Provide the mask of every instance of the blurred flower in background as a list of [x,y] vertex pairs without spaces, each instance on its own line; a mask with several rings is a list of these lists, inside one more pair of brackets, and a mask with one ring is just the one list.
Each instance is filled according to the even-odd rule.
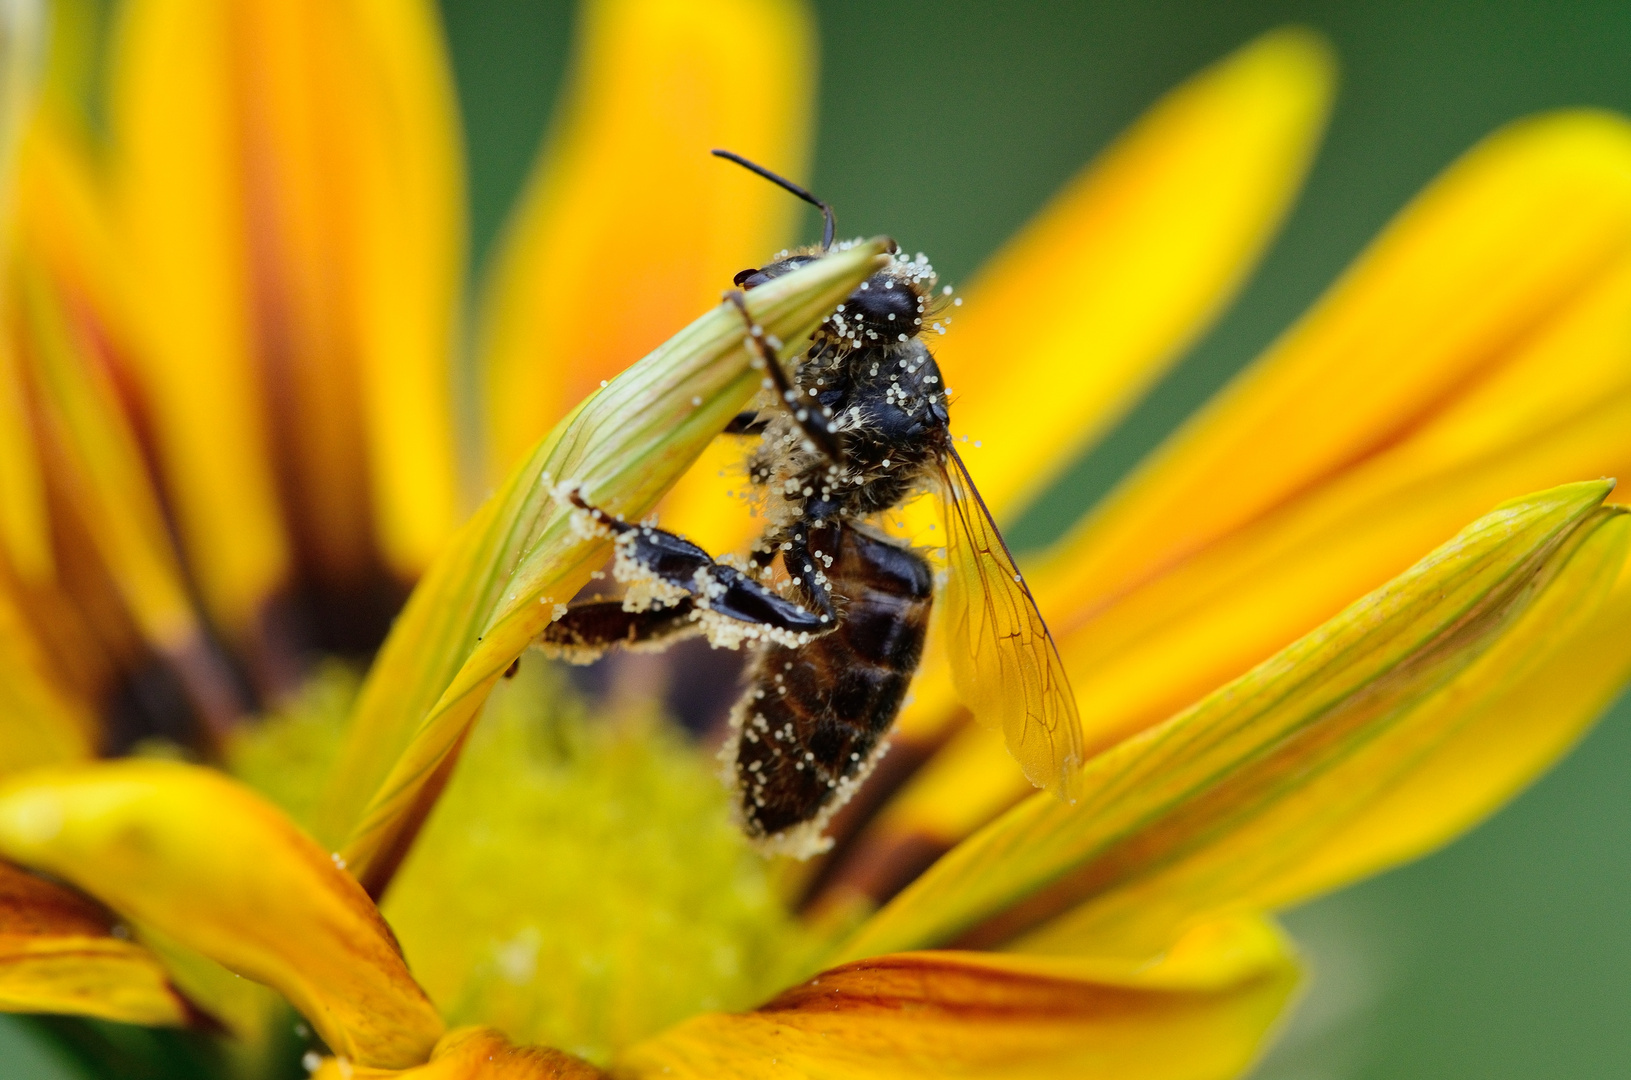
[[[419,1],[125,0],[109,16],[67,0],[46,15],[19,1],[6,7],[6,261],[0,383],[0,1007],[59,1016],[38,1025],[99,1075],[666,1075],[1237,1075],[1250,1064],[1296,983],[1296,963],[1268,913],[1435,848],[1484,817],[1573,744],[1631,672],[1631,518],[1602,502],[1631,457],[1631,125],[1609,113],[1563,112],[1515,122],[1471,150],[1407,207],[1313,309],[1032,566],[1032,585],[1070,669],[1093,752],[1076,806],[1034,795],[999,743],[954,700],[948,655],[931,650],[883,767],[834,826],[837,848],[816,864],[767,863],[737,835],[706,742],[674,722],[639,664],[592,697],[541,660],[510,665],[606,557],[555,498],[555,480],[585,480],[601,505],[637,517],[663,499],[663,522],[720,551],[752,535],[735,439],[713,437],[757,386],[720,288],[793,237],[790,198],[705,154],[720,144],[799,175],[810,139],[815,29],[789,0],[597,0],[585,6],[563,103],[465,323],[463,150],[439,22]],[[990,262],[937,347],[985,499],[1011,521],[1186,353],[1238,293],[1303,183],[1331,103],[1333,60],[1313,34],[1282,29],[1246,45],[1165,96]],[[887,256],[860,242],[753,294],[756,317],[794,341]],[[468,335],[478,425],[455,424]],[[668,678],[708,670],[690,653]]]

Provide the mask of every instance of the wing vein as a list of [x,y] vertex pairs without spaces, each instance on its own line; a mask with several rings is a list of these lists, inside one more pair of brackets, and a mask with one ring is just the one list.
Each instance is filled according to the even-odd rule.
[[953,677],[960,696],[982,724],[1002,729],[1009,750],[1031,782],[1069,799],[1082,755],[1082,739],[1077,706],[1056,647],[1014,559],[960,456],[948,445],[941,462],[948,573],[944,616],[950,643],[963,654],[953,656]]

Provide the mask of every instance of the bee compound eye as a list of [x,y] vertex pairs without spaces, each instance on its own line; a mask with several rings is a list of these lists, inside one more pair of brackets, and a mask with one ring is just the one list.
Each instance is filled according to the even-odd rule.
[[733,279],[739,288],[750,290],[768,281],[798,269],[816,260],[817,256],[805,255],[792,255],[777,260],[761,268],[742,270]]

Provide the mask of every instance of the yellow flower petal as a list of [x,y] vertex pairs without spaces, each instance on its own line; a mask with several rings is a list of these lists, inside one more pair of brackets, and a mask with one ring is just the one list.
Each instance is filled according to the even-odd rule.
[[652,349],[698,310],[714,302],[736,272],[766,259],[784,239],[799,204],[785,193],[741,169],[707,156],[711,147],[727,147],[794,176],[802,170],[809,119],[814,45],[806,11],[798,0],[596,0],[583,6],[581,34],[564,108],[538,159],[520,208],[507,229],[483,310],[481,358],[490,441],[490,476],[502,478],[577,400]]
[[721,436],[708,446],[660,505],[659,519],[664,528],[677,532],[710,551],[718,553],[742,553],[753,538],[764,531],[765,522],[757,517],[757,509],[746,495],[749,489],[746,464],[758,437]]
[[[356,328],[376,542],[391,569],[407,580],[422,574],[456,527],[460,513],[452,394],[454,343],[460,327],[466,240],[464,163],[455,96],[437,9],[423,0],[358,0],[349,6],[351,47],[339,67],[354,66],[368,76],[343,137],[352,139],[356,163],[355,199],[346,209],[354,218]],[[319,99],[319,113],[333,103]]]
[[1569,697],[1580,708],[1524,714],[1528,724],[1553,728],[1545,736],[1503,741],[1512,754],[1487,781],[1466,782],[1455,760],[1436,756],[1447,744],[1514,721],[1506,710],[1549,690],[1578,633],[1602,633],[1601,613],[1623,620],[1614,630],[1624,641],[1623,609],[1613,599],[1631,541],[1631,514],[1598,506],[1610,483],[1572,484],[1505,505],[1476,522],[1403,575],[1194,707],[1091,761],[1082,774],[1083,799],[1069,808],[1047,799],[1029,799],[958,847],[860,929],[841,951],[842,959],[948,943],[1012,942],[1040,949],[1068,948],[1134,957],[1158,952],[1188,920],[1231,905],[1273,903],[1289,896],[1282,884],[1312,860],[1339,866],[1321,885],[1377,867],[1332,845],[1399,787],[1433,769],[1439,784],[1478,788],[1476,799],[1413,800],[1424,815],[1398,843],[1371,842],[1368,854],[1397,860],[1461,828],[1540,767],[1593,716],[1631,664],[1623,649],[1592,648],[1588,653],[1608,666],[1589,694]]
[[[1472,684],[1487,677],[1491,685],[1474,701],[1458,701],[1447,695],[1434,704],[1440,711],[1454,710],[1453,728],[1442,742],[1425,748],[1411,775],[1404,777],[1342,831],[1330,837],[1308,858],[1286,868],[1261,889],[1263,903],[1286,905],[1434,849],[1480,821],[1567,752],[1621,691],[1631,673],[1631,564],[1625,564],[1608,599],[1595,612],[1570,610],[1580,599],[1561,587],[1540,598],[1522,633],[1516,631],[1462,681]],[[1604,546],[1626,542],[1611,533],[1627,533],[1623,519],[1604,528],[1588,543]]]
[[1239,1075],[1297,982],[1295,966],[1274,928],[1255,919],[1241,918],[1196,928],[1156,963],[1138,966],[1083,957],[1041,957],[965,952],[904,953],[864,960],[825,972],[751,1013],[701,1015],[625,1052],[612,1071],[619,1077],[743,1078],[769,1075],[812,1078],[985,1077],[1223,1078]]
[[134,760],[31,773],[0,785],[0,853],[67,880],[126,916],[244,976],[276,988],[306,1016],[330,1047],[361,1063],[402,1068],[422,1061],[441,1032],[440,1019],[410,975],[383,920],[353,879],[277,810],[236,783],[210,770],[169,762]]
[[983,496],[1000,513],[1012,513],[1056,478],[1082,448],[1097,438],[1198,337],[1239,289],[1300,188],[1328,113],[1334,74],[1325,42],[1306,31],[1291,28],[1265,35],[1170,93],[1078,177],[981,271],[943,340],[930,338],[955,401],[955,427],[984,443],[970,458]]
[[606,1075],[582,1060],[549,1048],[512,1046],[499,1032],[489,1028],[467,1027],[448,1032],[437,1045],[428,1064],[402,1071],[358,1068],[334,1058],[326,1059],[313,1074],[313,1080],[382,1080],[399,1077],[403,1080],[595,1080]]
[[[608,541],[576,530],[572,506],[556,494],[561,482],[581,483],[584,496],[606,511],[641,517],[720,429],[757,391],[761,377],[750,366],[742,316],[731,304],[721,304],[592,396],[540,443],[460,533],[420,584],[393,629],[361,694],[347,746],[332,778],[323,829],[351,835],[341,852],[362,882],[378,896],[445,782],[467,731],[493,684],[604,560]],[[748,293],[748,306],[768,333],[797,347],[829,311],[885,260],[886,240],[876,239],[833,254]]]
[[289,577],[291,557],[270,443],[261,374],[254,363],[254,314],[251,308],[251,252],[243,223],[243,174],[237,151],[236,59],[223,45],[232,29],[233,9],[201,0],[138,0],[124,7],[110,83],[116,213],[129,248],[131,281],[141,285],[143,302],[135,306],[138,370],[151,408],[165,484],[197,584],[215,620],[234,636],[247,633],[265,599]]
[[63,888],[0,861],[0,1011],[74,1014],[143,1025],[180,1025],[188,1019],[188,1007],[168,982],[162,964],[142,946],[113,935],[113,921],[94,905]]
[[1524,338],[1621,260],[1631,245],[1631,123],[1604,113],[1562,113],[1514,124],[1473,149],[1411,204],[1315,308],[1134,475],[1068,546],[1072,570],[1052,584],[1063,598],[1058,614],[1084,613],[1407,436],[1524,345]]
[[[1380,585],[1483,508],[1521,493],[1583,477],[1631,474],[1631,135],[1624,122],[1592,114],[1565,114],[1517,125],[1475,150],[1423,194],[1303,321],[1028,577],[1056,637],[1079,700],[1089,749],[1100,749],[1165,718],[1335,614],[1350,598]],[[1028,793],[1022,779],[979,732],[961,732],[878,823],[866,845],[873,868],[886,868],[906,849],[919,853],[909,872]],[[901,724],[904,740],[933,744],[959,716],[943,658],[929,657]],[[1186,536],[1198,546],[1145,566],[1145,554]],[[875,873],[852,885],[874,896],[892,891]],[[1300,475],[1322,444],[1330,455],[1318,476]],[[1269,497],[1259,487],[1266,476],[1283,486]],[[1347,432],[1340,458],[1327,436]]]

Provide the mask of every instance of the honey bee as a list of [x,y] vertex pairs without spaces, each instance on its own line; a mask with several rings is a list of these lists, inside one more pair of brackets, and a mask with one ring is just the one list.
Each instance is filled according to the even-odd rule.
[[[949,428],[948,394],[923,333],[942,329],[936,275],[925,257],[899,255],[860,285],[823,323],[789,376],[776,359],[774,341],[749,317],[742,293],[821,257],[834,246],[834,209],[803,188],[734,153],[715,152],[822,210],[823,242],[738,273],[725,297],[742,313],[770,401],[735,418],[726,431],[760,438],[747,469],[769,524],[745,562],[720,561],[675,533],[616,520],[571,492],[570,497],[596,528],[614,537],[613,576],[627,587],[623,597],[572,604],[539,640],[545,651],[585,663],[611,646],[662,647],[683,634],[706,633],[717,646],[749,644],[753,652],[744,690],[732,713],[732,735],[722,754],[743,830],[765,850],[805,857],[825,849],[822,831],[876,765],[920,661],[935,599],[936,574],[924,552],[886,534],[875,522],[929,486],[940,491],[946,532],[942,622],[960,695],[979,720],[1003,730],[1010,751],[1033,783],[1068,797],[1083,753],[1077,708],[1055,645],[1013,559],[954,445]],[[772,569],[779,558],[785,576],[779,588]]]

